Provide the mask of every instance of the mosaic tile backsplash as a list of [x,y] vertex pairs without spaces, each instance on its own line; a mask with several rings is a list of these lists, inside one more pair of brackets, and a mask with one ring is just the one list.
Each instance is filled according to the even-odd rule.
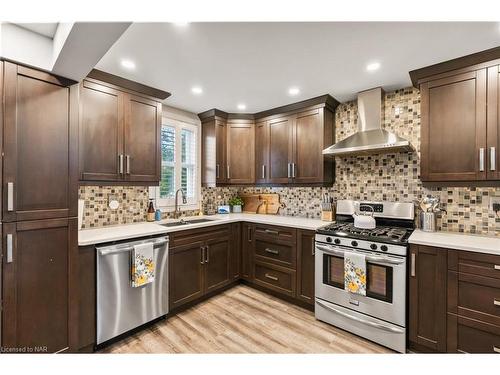
[[[265,188],[257,187],[246,187],[202,188],[202,207],[223,204],[241,191],[246,193],[273,192],[279,193],[285,206],[278,214],[304,217],[319,218],[321,197],[323,193],[328,193],[338,199],[387,200],[411,202],[427,194],[437,195],[441,197],[442,207],[448,212],[438,219],[438,226],[440,230],[500,236],[500,219],[489,209],[490,199],[494,197],[500,198],[500,188],[474,188],[456,187],[424,188],[419,178],[420,170],[419,162],[420,144],[420,95],[417,89],[412,87],[385,93],[385,119],[383,127],[409,140],[414,148],[415,152],[361,156],[336,157],[336,180],[333,186],[328,188],[286,187]],[[84,226],[89,227],[132,222],[144,220],[148,199],[148,189],[141,187],[87,187],[80,188],[80,197],[86,200],[86,208]],[[357,129],[357,101],[340,104],[336,111],[336,139],[340,140],[354,133]],[[107,196],[114,188],[127,209],[117,212],[111,212],[107,207]]]

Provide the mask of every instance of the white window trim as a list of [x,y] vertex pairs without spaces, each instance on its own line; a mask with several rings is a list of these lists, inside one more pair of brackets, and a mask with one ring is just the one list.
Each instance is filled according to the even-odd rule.
[[[172,116],[162,116],[162,126],[174,126],[176,130],[175,135],[175,142],[176,146],[175,155],[175,187],[180,186],[181,176],[180,169],[181,171],[181,130],[186,129],[195,132],[196,138],[196,164],[195,197],[189,198],[187,204],[183,204],[179,193],[179,210],[183,211],[190,210],[196,210],[200,208],[201,196],[201,124],[186,117],[179,119],[179,116],[176,115]],[[159,186],[153,186],[149,188],[149,198],[155,200],[155,207],[160,209],[163,212],[172,212],[175,208],[175,198],[160,198],[160,190]]]

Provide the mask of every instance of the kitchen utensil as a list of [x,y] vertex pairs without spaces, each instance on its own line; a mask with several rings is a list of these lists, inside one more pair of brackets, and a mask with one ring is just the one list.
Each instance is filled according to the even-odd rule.
[[436,220],[436,213],[434,212],[427,212],[421,211],[420,214],[420,228],[422,231],[429,232],[435,232],[437,227]]

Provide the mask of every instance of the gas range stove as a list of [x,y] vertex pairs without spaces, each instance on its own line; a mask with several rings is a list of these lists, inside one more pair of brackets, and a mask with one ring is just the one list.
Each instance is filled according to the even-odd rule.
[[354,227],[354,223],[350,222],[341,222],[337,223],[334,223],[318,229],[316,233],[343,238],[349,238],[393,244],[399,244],[403,245],[407,244],[408,239],[414,229],[410,228],[383,226],[378,226],[373,229],[362,229]]

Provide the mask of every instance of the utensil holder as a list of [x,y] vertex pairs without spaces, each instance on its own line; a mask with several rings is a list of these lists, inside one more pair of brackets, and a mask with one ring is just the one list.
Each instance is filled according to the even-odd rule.
[[420,215],[420,228],[422,231],[429,232],[436,232],[437,229],[436,214],[435,212],[421,212]]

